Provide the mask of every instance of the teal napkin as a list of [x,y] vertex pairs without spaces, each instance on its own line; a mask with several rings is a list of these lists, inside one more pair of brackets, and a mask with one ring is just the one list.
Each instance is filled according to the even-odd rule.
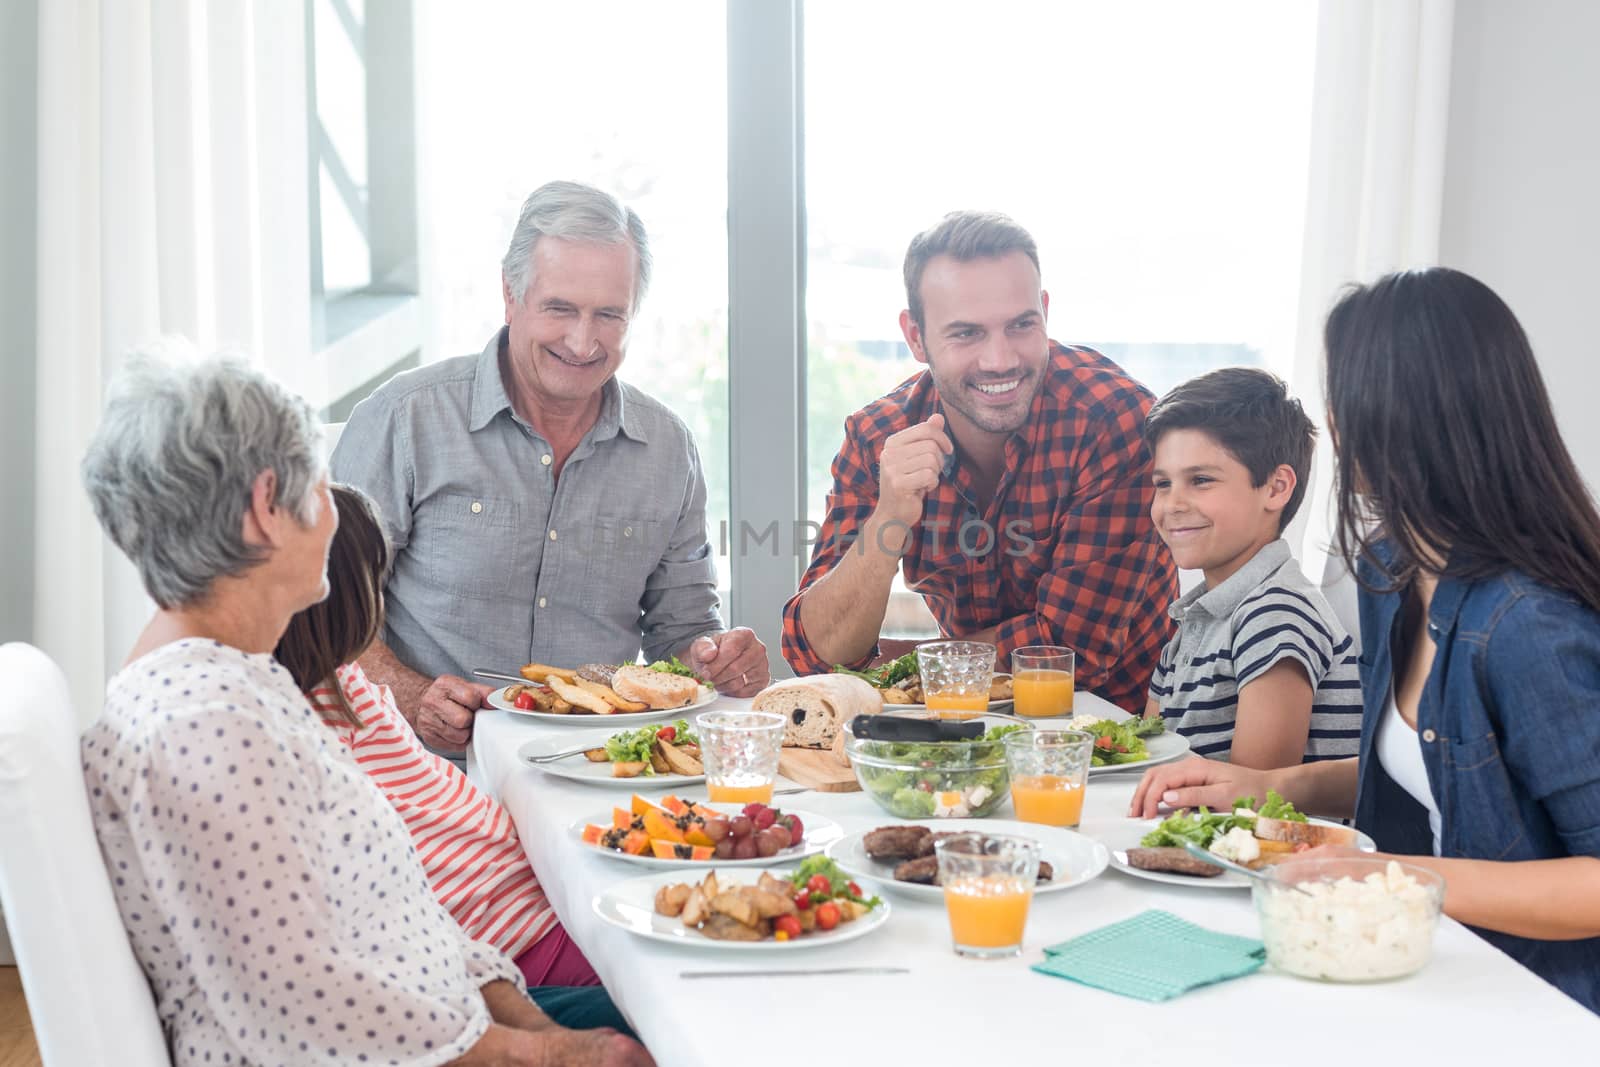
[[1199,987],[1251,973],[1263,965],[1265,954],[1261,941],[1213,932],[1160,910],[1148,910],[1133,917],[1045,949],[1045,959],[1032,967],[1036,972],[1062,977],[1110,992],[1149,1001],[1164,1001]]

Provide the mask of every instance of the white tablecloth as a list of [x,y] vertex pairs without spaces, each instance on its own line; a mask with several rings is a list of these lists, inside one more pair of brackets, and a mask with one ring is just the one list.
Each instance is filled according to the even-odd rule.
[[[594,895],[611,883],[653,872],[587,850],[567,834],[573,821],[608,808],[628,794],[550,776],[515,759],[522,742],[567,731],[499,711],[480,712],[472,745],[477,776],[506,803],[557,913],[662,1067],[758,1063],[765,1067],[895,1063],[1024,1065],[1048,1050],[1051,1059],[1077,1064],[1076,1053],[1093,1052],[1093,1064],[1331,1064],[1393,1063],[1401,1052],[1426,1053],[1431,1063],[1534,1063],[1541,1054],[1582,1062],[1600,1062],[1600,1020],[1462,926],[1443,919],[1430,966],[1410,979],[1370,985],[1324,985],[1273,972],[1270,968],[1156,1005],[1128,999],[1030,971],[1043,947],[1156,907],[1217,931],[1259,937],[1249,891],[1163,886],[1109,871],[1082,887],[1034,899],[1021,959],[979,962],[954,956],[942,904],[890,895],[895,913],[882,929],[857,941],[782,955],[735,955],[648,942],[603,923],[591,909]],[[863,793],[804,793],[780,798],[775,806],[827,815],[852,833],[894,821]],[[907,975],[680,980],[681,970],[888,965],[910,967]],[[1086,799],[1083,833],[1124,815],[1137,775],[1095,777]],[[716,706],[745,707],[750,702],[725,698]]]

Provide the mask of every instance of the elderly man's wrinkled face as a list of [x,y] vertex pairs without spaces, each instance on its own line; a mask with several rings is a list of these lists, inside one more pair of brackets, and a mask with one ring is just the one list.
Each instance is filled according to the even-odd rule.
[[531,391],[541,405],[574,407],[594,396],[619,367],[624,355],[636,282],[637,257],[631,243],[602,244],[545,237],[537,243],[533,256],[531,281],[522,301],[515,300],[508,288],[504,294],[511,373],[518,385]]
[[1020,429],[1027,421],[1050,357],[1046,329],[1047,295],[1041,290],[1039,273],[1027,255],[1019,251],[996,257],[961,262],[950,256],[936,256],[926,265],[921,282],[925,321],[919,325],[903,312],[902,326],[916,358],[929,366],[938,395],[947,409],[982,433],[1007,435]]

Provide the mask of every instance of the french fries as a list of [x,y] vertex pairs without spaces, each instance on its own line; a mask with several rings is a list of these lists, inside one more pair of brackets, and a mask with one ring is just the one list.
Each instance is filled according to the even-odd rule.
[[616,710],[626,712],[638,712],[648,710],[649,705],[623,698],[608,686],[576,676],[574,684],[604,701]]
[[574,708],[580,708],[598,715],[609,715],[616,709],[604,700],[554,673],[547,673],[543,681],[556,696],[567,702]]
[[570,684],[575,680],[576,676],[573,670],[566,669],[538,663],[531,663],[521,667],[519,673],[526,679],[533,682],[546,682],[552,676]]

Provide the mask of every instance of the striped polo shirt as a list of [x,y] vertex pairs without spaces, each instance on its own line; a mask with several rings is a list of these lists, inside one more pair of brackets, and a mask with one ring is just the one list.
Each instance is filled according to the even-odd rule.
[[1311,725],[1304,757],[1306,762],[1358,755],[1362,713],[1357,640],[1344,630],[1321,591],[1307,580],[1282,538],[1270,543],[1213,591],[1201,585],[1181,597],[1168,611],[1179,624],[1178,632],[1165,646],[1149,692],[1171,727],[1190,739],[1194,753],[1225,762],[1231,754],[1239,690],[1287,658],[1302,665],[1314,689]]
[[435,896],[471,938],[489,943],[514,959],[557,926],[557,918],[523,850],[515,827],[502,805],[476,788],[456,766],[427,750],[399,712],[388,687],[372,685],[358,665],[350,664],[338,668],[338,681],[351,708],[363,722],[359,731],[338,715],[337,697],[330,688],[318,688],[309,694],[311,704],[351,751],[358,765],[402,816]]

